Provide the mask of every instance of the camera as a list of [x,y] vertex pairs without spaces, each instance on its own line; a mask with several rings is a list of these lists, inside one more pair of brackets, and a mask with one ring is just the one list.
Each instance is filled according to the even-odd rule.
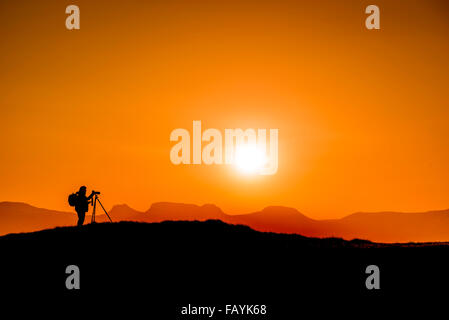
[[94,191],[93,189],[92,194],[94,195],[98,195],[101,193],[98,191]]

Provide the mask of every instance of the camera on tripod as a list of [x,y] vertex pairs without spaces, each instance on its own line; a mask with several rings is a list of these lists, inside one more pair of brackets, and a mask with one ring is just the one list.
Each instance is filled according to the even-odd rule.
[[112,221],[112,220],[107,212],[103,206],[98,196],[100,193],[101,192],[92,190],[92,195],[94,195],[94,197],[91,203],[93,207],[92,218],[91,223],[95,223],[96,215],[96,206],[97,202],[98,202],[106,215],[109,219],[111,223]]

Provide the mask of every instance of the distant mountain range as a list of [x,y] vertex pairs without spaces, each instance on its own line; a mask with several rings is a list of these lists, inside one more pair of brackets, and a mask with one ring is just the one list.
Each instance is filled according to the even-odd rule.
[[[240,215],[228,215],[215,205],[207,204],[201,206],[190,204],[159,202],[153,204],[147,211],[141,212],[133,209],[126,205],[116,205],[108,212],[113,221],[159,222],[168,220],[179,221],[204,221],[212,219],[232,224],[241,224],[249,226],[255,230],[282,233],[295,233],[310,237],[339,237],[345,239],[365,239],[370,241],[391,243],[398,242],[430,242],[449,241],[449,210],[433,211],[417,213],[384,212],[368,213],[361,212],[352,214],[341,219],[325,220],[315,220],[308,217],[293,208],[277,206],[271,206],[257,212]],[[34,207],[25,203],[7,202],[0,202],[0,235],[11,233],[29,232],[61,226],[76,225],[77,218],[75,213],[55,211]],[[108,218],[104,215],[97,215],[97,222],[106,222]],[[86,223],[90,223],[90,216],[86,216]]]

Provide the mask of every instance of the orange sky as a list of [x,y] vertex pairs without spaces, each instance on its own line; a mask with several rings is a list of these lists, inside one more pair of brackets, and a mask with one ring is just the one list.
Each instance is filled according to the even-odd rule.
[[[449,7],[445,1],[202,1],[5,1],[0,2],[0,201],[22,201],[45,208],[68,210],[67,195],[83,184],[102,191],[103,202],[109,209],[113,204],[126,203],[139,210],[146,210],[152,202],[161,201],[216,204],[228,213],[244,213],[258,210],[268,205],[293,206],[312,218],[335,218],[357,211],[420,211],[449,208]],[[192,129],[192,120],[201,120],[204,128],[279,128],[279,169],[275,176],[244,176],[228,166],[175,166],[170,161],[170,132],[176,128]],[[367,31],[364,26],[365,6],[375,3],[381,9],[381,30]],[[65,29],[65,6],[76,3],[81,9],[81,30],[69,31]]]

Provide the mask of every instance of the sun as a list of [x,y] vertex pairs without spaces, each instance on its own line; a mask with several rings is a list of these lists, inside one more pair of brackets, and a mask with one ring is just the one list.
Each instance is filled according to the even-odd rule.
[[258,174],[263,167],[264,167],[267,162],[267,159],[264,151],[255,144],[251,144],[245,143],[247,144],[241,144],[236,147],[235,159],[234,163],[240,172],[247,174]]

